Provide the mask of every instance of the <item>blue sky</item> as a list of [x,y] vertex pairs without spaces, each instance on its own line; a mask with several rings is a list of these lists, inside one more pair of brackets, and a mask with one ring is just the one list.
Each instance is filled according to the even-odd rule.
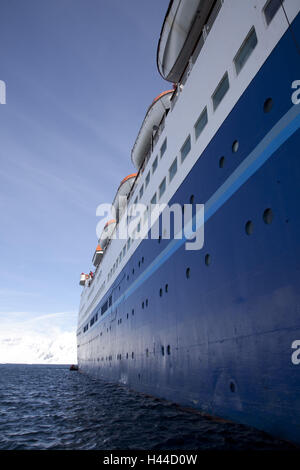
[[[156,95],[171,87],[160,76],[156,67],[156,47],[169,0],[2,0],[0,20],[0,79],[6,82],[6,105],[0,105],[0,208],[1,212],[0,253],[2,280],[0,288],[0,362],[41,362],[45,361],[70,362],[64,358],[73,358],[75,350],[73,341],[80,295],[79,276],[81,272],[90,270],[92,256],[96,246],[96,208],[100,203],[111,202],[121,179],[134,170],[129,155],[147,108]],[[50,347],[55,349],[51,357],[46,357]]]

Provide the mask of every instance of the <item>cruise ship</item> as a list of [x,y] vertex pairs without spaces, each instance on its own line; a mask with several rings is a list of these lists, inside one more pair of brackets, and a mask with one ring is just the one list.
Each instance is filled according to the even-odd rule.
[[[157,69],[166,82],[166,91],[162,90],[145,111],[143,122],[137,124],[138,134],[128,155],[133,165],[132,174],[124,176],[111,202],[112,212],[108,217],[79,281],[82,288],[78,319],[77,340],[78,367],[80,371],[110,382],[124,384],[133,390],[200,410],[204,414],[251,426],[291,442],[300,443],[300,227],[299,212],[300,190],[300,0],[171,0],[163,22],[157,49]],[[177,227],[170,211],[170,231],[163,227],[163,215],[171,207],[179,207],[183,223],[186,210],[190,232],[177,237]],[[119,236],[120,226],[128,226],[128,219],[132,225],[131,235]],[[198,244],[191,238],[200,232]],[[134,207],[145,208],[141,211],[130,212]]]

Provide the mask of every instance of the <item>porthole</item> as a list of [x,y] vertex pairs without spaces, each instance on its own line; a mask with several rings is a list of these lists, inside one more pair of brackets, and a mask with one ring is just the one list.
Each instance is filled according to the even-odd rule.
[[134,276],[134,269],[132,269],[132,273]]
[[238,151],[239,146],[239,142],[236,140],[235,140],[232,145],[232,152],[235,153]]
[[148,299],[147,298],[145,303],[147,308],[148,306]]
[[273,213],[271,209],[269,208],[265,210],[263,214],[263,219],[266,224],[271,224],[273,219]]
[[168,290],[168,284],[166,284],[165,287],[165,291],[167,294]]
[[129,318],[129,314],[127,312],[127,320]]
[[127,360],[128,358],[128,353],[127,351],[126,358]]
[[132,309],[132,315],[134,315],[134,309]]
[[234,393],[236,388],[234,383],[232,380],[230,383],[230,390],[233,394]]
[[210,254],[206,254],[205,257],[205,265],[208,266],[211,264],[211,256]]
[[190,268],[187,268],[186,271],[186,278],[189,279],[190,277]]
[[263,108],[264,112],[266,113],[270,112],[273,106],[273,102],[272,98],[267,98],[264,103]]
[[220,168],[224,168],[225,162],[225,158],[223,155],[219,160],[219,166]]
[[164,346],[162,346],[161,349],[162,356],[164,356],[165,352],[164,350]]
[[150,350],[146,349],[146,357],[150,356],[149,355],[149,351]]
[[159,293],[160,297],[162,297],[163,293],[163,291],[161,287]]
[[170,355],[170,345],[168,345],[167,348],[167,354]]
[[194,199],[195,199],[193,194],[192,196],[191,194],[190,199],[190,204],[194,204]]
[[142,263],[144,263],[144,257],[142,257]]
[[142,302],[142,309],[144,309],[144,302]]
[[138,265],[139,269],[140,268],[141,262],[139,260]]
[[134,352],[132,352],[132,360],[134,357]]
[[158,243],[162,242],[161,241],[161,235],[159,235],[158,239]]
[[127,282],[129,279],[129,275],[127,275]]
[[245,225],[245,230],[247,235],[251,235],[252,234],[254,229],[254,225],[252,221],[247,221],[247,223]]

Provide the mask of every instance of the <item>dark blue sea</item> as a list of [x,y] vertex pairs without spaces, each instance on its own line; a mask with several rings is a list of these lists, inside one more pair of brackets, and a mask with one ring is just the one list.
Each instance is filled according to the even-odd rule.
[[133,449],[162,450],[288,450],[295,449],[292,445],[278,440],[258,431],[240,425],[215,421],[202,416],[196,412],[184,409],[174,404],[130,391],[126,387],[95,380],[79,372],[71,372],[68,366],[42,365],[0,365],[0,450],[59,450],[63,449],[82,450],[128,450]]

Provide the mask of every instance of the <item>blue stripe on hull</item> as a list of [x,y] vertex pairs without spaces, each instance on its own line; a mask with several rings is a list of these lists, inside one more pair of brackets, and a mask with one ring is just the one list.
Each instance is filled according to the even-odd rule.
[[[300,292],[299,285],[300,263],[300,224],[299,220],[300,180],[299,149],[300,139],[298,105],[291,112],[291,83],[300,77],[299,57],[291,36],[288,31],[241,98],[173,198],[171,203],[187,203],[192,193],[198,203],[206,201],[205,246],[201,251],[186,251],[183,245],[168,251],[169,241],[146,240],[142,242],[114,284],[112,310],[85,334],[79,337],[78,360],[81,369],[99,377],[128,384],[131,388],[201,409],[208,413],[255,426],[280,437],[300,442],[300,367],[291,363],[291,343],[300,337]],[[267,134],[277,128],[284,115],[290,117],[264,148],[259,146]],[[274,217],[270,226],[264,223],[262,215],[266,208],[272,208]],[[263,102],[270,96],[275,103],[270,113],[263,113]],[[247,220],[253,221],[254,233],[249,236],[244,232]],[[231,152],[232,142],[237,139],[240,145],[236,155]],[[294,23],[294,31],[300,31],[299,14]],[[204,262],[206,253],[211,255],[211,264],[207,267]],[[219,168],[219,158],[225,155],[225,168]],[[190,268],[190,279],[186,278],[186,268]],[[146,261],[137,267],[143,256]],[[166,252],[173,255],[163,257]]]

